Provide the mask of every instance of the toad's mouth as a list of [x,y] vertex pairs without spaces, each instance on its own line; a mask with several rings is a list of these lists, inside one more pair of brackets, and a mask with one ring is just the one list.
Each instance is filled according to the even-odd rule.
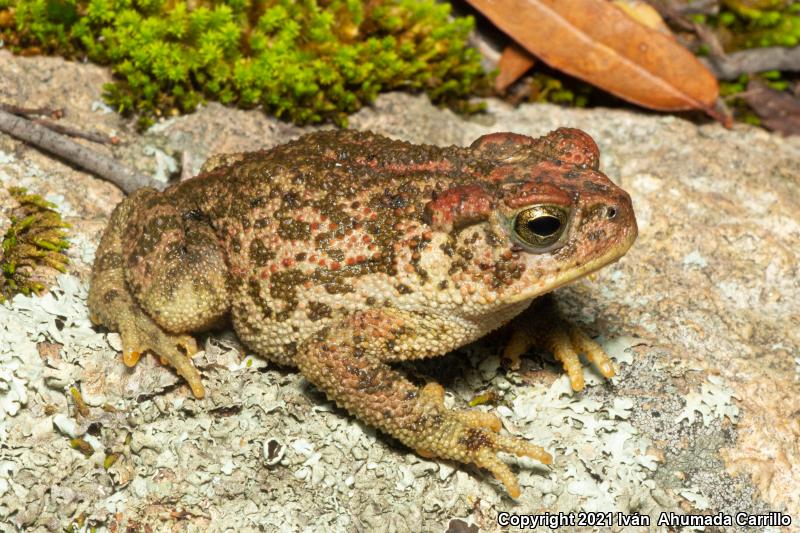
[[563,279],[556,278],[556,284],[551,290],[553,290],[581,277],[588,275],[602,268],[619,260],[625,255],[632,245],[636,238],[636,234],[634,231],[629,238],[619,246],[611,249],[607,253],[588,262],[582,265],[574,267],[569,274],[563,277]]

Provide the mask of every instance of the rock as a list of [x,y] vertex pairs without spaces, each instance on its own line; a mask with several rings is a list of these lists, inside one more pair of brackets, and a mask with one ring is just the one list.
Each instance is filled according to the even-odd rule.
[[[619,376],[607,384],[587,371],[588,390],[571,396],[556,364],[526,358],[519,373],[485,371],[482,358],[498,349],[488,341],[420,367],[432,379],[443,379],[457,401],[475,396],[474,383],[499,391],[506,428],[548,448],[556,457],[551,469],[520,460],[518,469],[524,492],[516,505],[486,473],[460,466],[452,476],[417,466],[419,459],[387,438],[354,422],[294,373],[268,365],[207,365],[203,370],[209,398],[196,402],[169,370],[150,362],[129,373],[100,330],[91,330],[82,301],[95,246],[111,209],[123,197],[115,188],[0,134],[0,186],[23,185],[44,196],[61,195],[61,210],[74,226],[71,275],[80,292],[64,281],[54,293],[69,304],[57,327],[36,298],[18,298],[0,311],[37,318],[24,328],[5,329],[0,319],[0,357],[13,382],[28,389],[28,403],[0,423],[0,520],[42,528],[86,516],[87,523],[112,528],[190,524],[201,529],[358,528],[355,524],[379,524],[406,530],[444,530],[452,519],[494,530],[498,512],[609,510],[649,514],[655,524],[660,512],[759,513],[778,511],[800,517],[800,273],[800,141],[739,124],[731,131],[714,124],[697,125],[677,117],[606,109],[581,110],[529,104],[516,109],[492,100],[486,115],[466,119],[432,106],[425,97],[389,93],[351,118],[351,126],[418,143],[465,145],[484,133],[505,130],[539,136],[561,125],[584,129],[596,139],[602,152],[601,168],[632,195],[641,231],[637,243],[620,262],[556,293],[564,311],[602,337],[620,366]],[[16,58],[0,50],[0,100],[8,103],[65,107],[67,122],[122,136],[125,145],[99,148],[142,169],[155,169],[157,151],[175,156],[186,150],[195,171],[210,154],[267,148],[309,132],[253,111],[232,110],[212,102],[191,115],[165,121],[139,136],[126,120],[98,108],[103,83],[110,79],[105,69],[51,58]],[[67,389],[53,389],[60,373],[91,391],[90,419],[81,421],[109,452],[123,456],[133,476],[117,486],[111,473],[69,448],[68,440],[56,430],[28,431],[53,415],[77,417]],[[15,356],[51,335],[59,335],[63,359],[56,368],[34,357]],[[80,504],[55,497],[38,501],[37,514],[14,515],[54,484],[81,496]],[[283,442],[283,458],[265,467],[264,442]],[[154,445],[131,447],[131,433]],[[16,352],[2,351],[12,338]],[[275,400],[261,408],[264,395]],[[216,344],[219,334],[203,336]]]

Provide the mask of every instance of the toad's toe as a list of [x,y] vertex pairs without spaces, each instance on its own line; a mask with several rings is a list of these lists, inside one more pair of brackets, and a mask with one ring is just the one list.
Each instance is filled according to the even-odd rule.
[[500,434],[501,424],[500,419],[491,413],[469,410],[453,410],[445,408],[443,404],[443,390],[439,384],[430,383],[421,389],[419,399],[421,410],[427,413],[421,416],[417,425],[419,442],[425,442],[424,446],[416,447],[416,452],[425,457],[437,457],[451,459],[466,463],[472,463],[491,472],[493,476],[502,482],[511,496],[515,498],[520,495],[520,488],[516,477],[511,470],[498,456],[499,451],[519,456],[527,456],[546,464],[552,463],[552,456],[542,448],[519,438]]
[[195,339],[189,335],[173,334],[164,331],[140,310],[132,311],[130,319],[121,321],[120,326],[120,334],[122,338],[123,352],[123,362],[130,367],[135,366],[143,353],[148,351],[158,356],[162,363],[171,366],[187,381],[195,397],[202,398],[205,393],[199,373],[191,361],[191,356],[198,351]]
[[503,356],[510,368],[515,369],[519,367],[519,357],[531,348],[539,348],[549,352],[561,363],[570,380],[572,390],[581,391],[585,385],[582,365],[579,357],[582,353],[599,371],[606,379],[615,376],[613,362],[598,343],[592,339],[578,326],[568,323],[555,312],[550,303],[537,301],[530,308],[511,323],[511,337],[505,348]]

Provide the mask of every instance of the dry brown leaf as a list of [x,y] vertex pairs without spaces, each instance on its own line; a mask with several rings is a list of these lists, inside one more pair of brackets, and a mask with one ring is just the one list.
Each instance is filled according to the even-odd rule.
[[535,63],[535,58],[526,50],[513,42],[504,48],[498,65],[499,73],[495,80],[495,88],[498,92],[502,92],[529,70]]
[[671,35],[671,31],[657,10],[649,4],[640,0],[612,0],[612,3],[623,11],[629,16],[638,22],[648,27],[659,31],[664,34]]
[[714,108],[718,95],[718,81],[705,66],[672,38],[637,22],[606,0],[507,0],[500,2],[489,0],[467,0],[478,10],[530,52],[551,66],[590,83],[631,102],[654,109],[670,111],[693,109],[702,109],[714,117],[720,116]]
[[800,135],[800,100],[789,93],[777,91],[770,88],[763,82],[759,80],[751,80],[748,84],[746,92],[740,94],[747,103],[755,112],[761,120],[762,125],[768,129],[786,135]]

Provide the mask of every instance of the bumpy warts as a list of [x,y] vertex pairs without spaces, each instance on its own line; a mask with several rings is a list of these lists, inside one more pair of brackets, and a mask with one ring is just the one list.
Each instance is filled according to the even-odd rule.
[[[507,132],[485,135],[466,148],[413,145],[363,131],[321,131],[269,150],[216,158],[199,175],[160,192],[150,189],[137,191],[116,208],[96,254],[88,303],[95,321],[122,335],[125,363],[133,366],[143,352],[153,352],[188,381],[196,397],[205,392],[190,358],[197,348],[190,335],[230,323],[247,348],[279,364],[297,366],[308,381],[360,420],[392,436],[423,455],[475,464],[502,480],[511,496],[520,495],[516,477],[498,457],[499,452],[530,456],[546,464],[552,459],[542,448],[502,433],[499,418],[486,412],[446,409],[441,386],[433,384],[419,388],[391,365],[398,362],[444,355],[508,323],[539,297],[622,257],[636,238],[637,228],[630,197],[598,169],[600,151],[590,136],[578,130],[563,127],[539,139]],[[583,386],[578,353],[584,353],[607,376],[614,375],[611,363],[595,342],[537,308],[526,312],[506,355],[515,360],[533,342],[551,350],[564,365],[576,390]]]
[[616,374],[611,360],[599,344],[592,339],[579,327],[563,321],[554,310],[549,298],[542,298],[510,323],[511,336],[504,350],[503,356],[508,362],[508,366],[513,369],[519,368],[521,355],[534,347],[550,352],[563,366],[570,380],[573,391],[581,391],[585,386],[582,367],[579,357],[581,353],[594,365],[604,377],[611,378]]

